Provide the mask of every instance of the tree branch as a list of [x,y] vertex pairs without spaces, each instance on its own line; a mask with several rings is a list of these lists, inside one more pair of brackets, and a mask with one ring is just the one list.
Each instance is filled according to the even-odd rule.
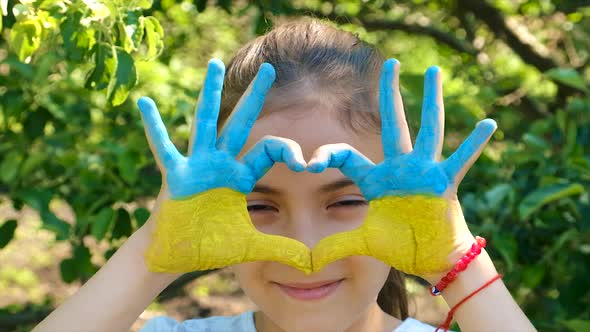
[[483,22],[495,33],[497,37],[504,41],[510,47],[526,62],[532,65],[542,72],[560,66],[551,58],[538,53],[532,45],[520,39],[516,32],[510,28],[501,12],[497,9],[489,4],[485,1],[458,0],[457,5],[471,12],[476,17]]
[[333,13],[325,14],[317,10],[306,8],[293,8],[286,13],[290,16],[309,16],[327,19],[340,24],[353,23],[360,25],[369,31],[390,30],[398,30],[413,34],[430,36],[439,42],[457,51],[474,56],[479,52],[471,45],[457,38],[451,33],[449,33],[432,26],[415,23],[409,23],[399,20],[381,20],[377,19],[373,20],[365,17],[354,18]]

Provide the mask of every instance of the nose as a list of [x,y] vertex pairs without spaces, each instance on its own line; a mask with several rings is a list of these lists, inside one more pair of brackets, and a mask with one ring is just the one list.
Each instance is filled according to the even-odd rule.
[[301,242],[311,249],[324,237],[327,236],[325,227],[322,227],[322,221],[320,216],[316,215],[309,209],[299,209],[289,212],[285,225],[282,236],[290,237]]

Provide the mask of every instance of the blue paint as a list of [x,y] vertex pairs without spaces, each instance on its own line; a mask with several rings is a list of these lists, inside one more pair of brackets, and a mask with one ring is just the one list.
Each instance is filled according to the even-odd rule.
[[241,101],[217,138],[217,125],[225,68],[223,62],[214,58],[209,63],[204,85],[199,98],[195,119],[196,128],[191,152],[187,157],[178,152],[170,139],[153,100],[147,97],[141,97],[138,102],[146,132],[155,152],[155,157],[165,170],[166,181],[171,199],[182,199],[214,188],[225,187],[247,194],[251,191],[255,184],[272,166],[276,162],[285,162],[290,169],[296,172],[304,171],[306,165],[299,147],[290,140],[277,137],[266,137],[258,142],[238,161],[236,157],[246,141],[249,133],[262,108],[265,98],[275,79],[275,72],[273,66],[267,63],[262,64],[257,75]]
[[355,182],[367,200],[393,195],[427,194],[441,196],[452,185],[457,188],[462,177],[473,163],[497,127],[495,121],[491,119],[481,120],[470,135],[448,159],[438,163],[437,158],[442,148],[444,121],[444,108],[442,102],[442,87],[439,76],[440,70],[436,65],[426,70],[421,125],[414,149],[407,153],[403,153],[400,138],[403,132],[407,131],[407,124],[395,117],[395,95],[391,83],[396,73],[398,62],[393,58],[384,63],[381,74],[380,91],[380,110],[382,122],[382,139],[385,159],[377,165],[348,144],[328,144],[319,148],[314,159],[310,161],[306,169],[311,172],[318,173],[328,168],[339,168],[343,174]]

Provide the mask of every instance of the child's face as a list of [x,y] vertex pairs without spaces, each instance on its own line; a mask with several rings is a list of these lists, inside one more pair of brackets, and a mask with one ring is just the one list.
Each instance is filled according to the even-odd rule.
[[[352,256],[331,263],[321,271],[308,275],[297,269],[277,262],[265,261],[250,262],[231,266],[243,290],[262,312],[255,315],[257,328],[299,331],[342,331],[352,326],[364,330],[372,330],[365,320],[372,324],[386,318],[376,304],[377,296],[388,275],[390,267],[377,259],[366,256]],[[368,207],[358,187],[352,184],[326,190],[328,184],[338,183],[348,179],[337,169],[329,168],[322,173],[316,174],[306,172],[296,173],[289,170],[285,164],[277,163],[258,181],[254,190],[247,197],[250,214],[253,223],[260,232],[294,238],[312,248],[323,238],[335,233],[351,230],[360,226],[364,220]],[[275,112],[256,121],[239,158],[266,134],[292,139],[301,146],[305,160],[309,161],[315,149],[328,143],[348,143],[376,163],[383,161],[382,147],[379,135],[364,135],[359,137],[350,130],[341,126],[334,113],[324,108],[315,110],[310,108]],[[314,300],[298,300],[287,295],[276,283],[307,283],[344,278],[336,290],[326,297]],[[346,202],[351,200],[361,204]]]

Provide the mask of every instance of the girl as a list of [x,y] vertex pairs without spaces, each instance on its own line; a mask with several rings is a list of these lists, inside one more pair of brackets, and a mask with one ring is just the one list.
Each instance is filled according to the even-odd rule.
[[[535,330],[505,287],[485,249],[471,255],[471,263],[461,271],[454,266],[477,242],[465,223],[456,194],[459,183],[496,128],[492,120],[483,120],[453,155],[440,163],[444,120],[440,69],[431,66],[426,73],[421,129],[412,148],[399,91],[399,62],[385,59],[377,50],[349,34],[314,19],[300,19],[279,26],[240,49],[225,71],[221,60],[211,60],[198,104],[187,157],[182,156],[171,143],[153,101],[144,97],[138,102],[151,150],[163,175],[162,186],[150,218],[80,290],[36,327],[35,331],[125,331],[162,290],[180,275],[178,268],[206,258],[203,249],[226,260],[247,296],[260,308],[234,317],[212,317],[179,323],[163,316],[148,321],[142,331],[431,331],[435,328],[409,318],[402,271],[416,274],[443,289],[442,295],[451,308],[459,304],[454,316],[463,331],[531,331]],[[445,201],[449,208],[443,227],[435,232],[435,221],[427,218],[408,233],[403,233],[414,220],[405,220],[385,232],[381,229],[367,241],[372,245],[392,246],[393,250],[374,251],[374,255],[353,255],[356,249],[333,260],[309,273],[285,257],[293,253],[280,246],[266,246],[254,256],[274,255],[275,259],[239,259],[254,251],[245,233],[225,229],[221,236],[191,255],[190,247],[209,231],[224,225],[206,220],[198,228],[181,225],[186,215],[165,206],[224,188],[245,197],[249,218],[258,231],[299,241],[317,257],[315,247],[331,235],[355,230],[369,221],[370,204],[388,196],[408,199],[386,217],[393,219],[405,214],[418,216],[435,208],[424,205],[408,205],[414,194],[427,193]],[[186,238],[177,251],[165,253],[164,214],[176,214],[170,219],[180,231],[173,236]],[[220,201],[191,207],[195,211],[208,210],[222,217],[229,208]],[[450,270],[457,273],[444,285],[439,282]],[[344,246],[323,246],[341,250]]]

